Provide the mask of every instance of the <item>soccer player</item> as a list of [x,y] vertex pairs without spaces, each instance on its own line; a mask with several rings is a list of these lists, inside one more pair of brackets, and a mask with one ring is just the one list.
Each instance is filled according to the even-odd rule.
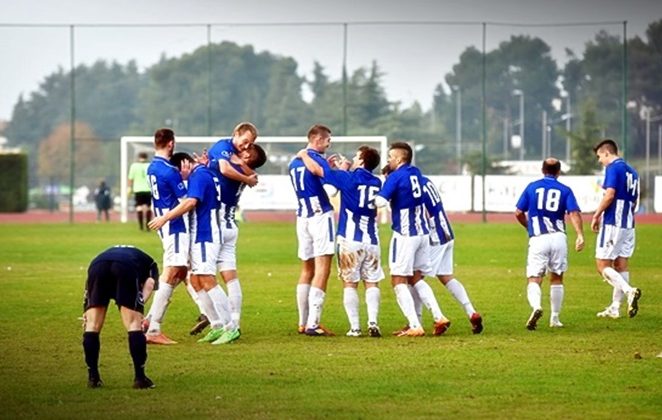
[[[473,333],[478,334],[482,332],[483,328],[481,315],[475,310],[462,283],[453,274],[454,233],[449,220],[445,212],[440,194],[437,188],[431,180],[424,176],[423,181],[424,200],[430,228],[430,272],[423,274],[437,277],[440,281],[463,308],[471,324]],[[414,280],[422,274],[415,273]],[[450,321],[448,321],[446,328],[450,327]]]
[[550,298],[551,310],[549,326],[554,328],[563,326],[559,318],[564,296],[563,276],[568,267],[565,217],[567,213],[576,233],[575,250],[579,252],[584,248],[583,228],[580,210],[572,190],[557,180],[561,167],[558,159],[550,157],[544,160],[542,166],[543,179],[529,183],[517,202],[515,214],[517,221],[528,230],[529,240],[526,274],[528,279],[527,296],[532,312],[526,324],[527,329],[536,330],[538,320],[543,316],[541,300],[541,280],[547,271],[550,275]]
[[596,248],[596,268],[606,282],[613,287],[612,302],[604,311],[597,313],[598,317],[618,318],[620,314],[620,307],[623,297],[627,296],[628,310],[628,316],[632,318],[638,313],[638,302],[641,296],[641,290],[629,285],[629,273],[628,262],[635,249],[635,221],[634,216],[639,196],[640,183],[638,173],[618,155],[618,146],[612,139],[604,139],[594,149],[598,160],[605,168],[605,177],[603,183],[604,195],[591,220],[591,227],[593,231],[598,233]]
[[[147,328],[146,335],[147,343],[154,344],[173,344],[177,343],[161,333],[161,325],[175,287],[182,281],[186,280],[189,262],[189,233],[188,218],[180,216],[169,221],[157,230],[161,239],[164,252],[163,257],[163,271],[159,281],[159,285],[145,323]],[[148,168],[148,174],[151,186],[154,211],[154,216],[161,216],[177,206],[180,200],[185,198],[187,192],[179,169],[171,164],[169,160],[173,153],[175,142],[175,136],[173,131],[167,128],[163,128],[156,131],[154,137],[155,155]],[[190,172],[190,164],[184,169]]]
[[232,137],[218,140],[207,152],[210,162],[215,161],[221,174],[225,177],[240,182],[244,183],[252,187],[257,184],[257,174],[253,174],[245,175],[232,166],[230,163],[231,156],[249,148],[256,141],[258,134],[257,128],[251,122],[241,122],[234,128]]
[[155,282],[159,275],[157,263],[148,255],[135,247],[123,245],[110,248],[95,257],[89,265],[84,296],[84,322],[83,345],[85,360],[88,370],[88,388],[97,388],[103,386],[98,367],[100,351],[100,333],[105,320],[109,303],[112,298],[119,308],[122,321],[128,333],[129,350],[134,366],[134,389],[154,388],[154,384],[146,375],[144,369],[147,358],[146,339],[141,327],[145,302],[149,299],[153,289],[158,286]]
[[[299,316],[298,332],[313,336],[328,336],[334,334],[319,324],[325,298],[331,262],[334,251],[334,230],[333,209],[331,205],[321,177],[314,175],[307,169],[301,158],[294,158],[289,165],[289,173],[298,203],[296,228],[298,243],[298,256],[302,262],[296,293]],[[326,126],[317,123],[310,128],[307,135],[308,141],[307,147],[308,155],[320,165],[326,173],[330,168],[323,155],[331,144],[331,130]]]
[[[424,336],[425,332],[416,313],[413,298],[408,285],[413,279],[414,271],[429,272],[429,228],[426,220],[422,186],[423,182],[420,170],[411,164],[413,153],[409,145],[398,141],[390,146],[388,154],[388,166],[391,172],[387,178],[380,192],[376,194],[375,203],[377,207],[384,207],[390,202],[393,233],[389,248],[389,266],[392,284],[398,304],[408,321],[408,326],[398,332],[397,336]],[[420,294],[421,299],[432,312],[435,319],[435,335],[442,321],[447,321],[443,316],[429,285],[426,290],[421,286]]]
[[151,221],[149,225],[151,229],[159,229],[168,221],[190,212],[190,227],[191,243],[190,254],[191,270],[190,281],[202,308],[212,327],[208,334],[197,342],[203,343],[226,344],[239,338],[240,332],[230,317],[229,304],[227,297],[216,281],[216,265],[221,243],[221,228],[218,216],[221,191],[220,182],[213,172],[204,165],[196,163],[187,153],[175,153],[170,160],[175,167],[182,168],[184,163],[192,168],[188,176],[183,176],[188,182],[188,196],[175,208]]
[[147,169],[149,165],[147,152],[139,152],[137,161],[131,164],[128,176],[128,190],[130,195],[133,190],[137,218],[140,230],[150,231],[146,224],[151,220],[151,190],[147,174]]
[[312,158],[305,149],[299,152],[297,156],[302,159],[307,169],[316,176],[323,177],[323,182],[331,185],[341,191],[341,203],[337,235],[338,274],[344,285],[343,301],[350,325],[347,336],[358,337],[362,335],[359,316],[359,297],[357,289],[359,282],[363,279],[365,286],[365,296],[368,318],[368,336],[373,337],[381,337],[378,321],[380,298],[379,282],[385,277],[381,265],[381,254],[378,235],[377,212],[374,202],[375,195],[381,188],[381,180],[371,173],[379,165],[380,157],[376,149],[366,146],[360,146],[354,157],[349,171],[346,170],[349,162],[340,164],[341,168],[325,170]]

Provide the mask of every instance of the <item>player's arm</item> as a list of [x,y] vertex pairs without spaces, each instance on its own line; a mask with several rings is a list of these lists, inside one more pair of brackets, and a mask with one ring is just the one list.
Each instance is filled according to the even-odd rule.
[[577,236],[575,244],[575,250],[579,252],[584,248],[583,221],[581,217],[581,213],[578,211],[574,211],[569,213],[569,217]]
[[308,153],[307,149],[302,149],[297,153],[297,157],[301,158],[307,170],[316,176],[320,177],[324,177],[325,173],[324,168],[315,161]]
[[230,163],[229,160],[221,159],[218,161],[219,165],[219,169],[222,175],[230,179],[237,181],[242,182],[252,187],[256,185],[258,181],[257,178],[257,174],[253,173],[249,175],[245,175],[236,170]]
[[591,222],[591,228],[594,232],[598,232],[600,223],[600,219],[604,211],[610,206],[613,201],[615,197],[615,188],[607,188],[604,194],[602,199],[594,213]]
[[197,198],[187,197],[181,201],[175,208],[171,209],[163,215],[153,218],[148,224],[149,228],[153,230],[158,230],[167,222],[183,215],[191,210],[196,206],[198,201]]
[[245,175],[250,175],[254,173],[255,173],[255,171],[247,165],[247,164],[244,160],[233,154],[230,159],[230,162],[241,167],[241,172]]
[[525,228],[527,228],[527,217],[526,213],[518,208],[517,208],[515,212],[515,216],[518,222]]
[[392,176],[387,177],[383,185],[381,190],[376,194],[374,201],[375,206],[379,208],[387,206],[389,200],[397,187],[397,180],[395,175],[390,175]]

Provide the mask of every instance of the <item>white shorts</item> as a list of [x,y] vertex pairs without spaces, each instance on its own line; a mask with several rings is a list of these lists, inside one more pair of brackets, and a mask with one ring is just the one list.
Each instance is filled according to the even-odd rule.
[[297,217],[297,222],[296,226],[298,242],[298,257],[305,261],[318,256],[329,255],[334,255],[334,243],[335,233],[333,217],[333,210],[328,212],[307,218],[301,217]]
[[402,276],[412,276],[414,271],[420,270],[421,272],[425,273],[430,271],[429,256],[429,235],[409,236],[404,236],[394,231],[389,248],[389,267],[391,275]]
[[220,246],[217,264],[217,268],[219,272],[236,270],[237,266],[236,261],[236,247],[238,236],[238,230],[235,224],[226,224],[222,231],[222,245]]
[[430,245],[429,249],[430,263],[430,272],[423,273],[427,276],[453,275],[453,261],[454,239],[446,243],[440,244]]
[[191,270],[192,274],[201,275],[215,275],[216,273],[220,244],[216,242],[200,242],[191,244]]
[[163,251],[164,249],[163,258],[163,266],[166,267],[172,266],[176,267],[181,266],[189,266],[190,237],[188,233],[179,233],[172,235],[165,235],[162,239]]
[[384,273],[381,264],[381,250],[379,245],[368,244],[349,240],[341,236],[337,236],[337,242],[338,256],[337,260],[339,277],[342,281],[350,283],[357,283],[361,280],[368,282],[378,282],[384,278]]
[[529,238],[529,246],[528,250],[526,274],[527,278],[532,277],[541,277],[548,271],[559,275],[563,273],[567,270],[567,238],[565,234],[561,232],[555,232]]
[[630,258],[633,254],[635,246],[635,228],[620,228],[613,225],[603,225],[598,233],[596,245],[595,259],[614,260],[620,257]]

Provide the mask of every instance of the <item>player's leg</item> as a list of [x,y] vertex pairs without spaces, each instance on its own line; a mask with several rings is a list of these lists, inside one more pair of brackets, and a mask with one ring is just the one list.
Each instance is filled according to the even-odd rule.
[[313,240],[307,231],[308,219],[306,218],[297,217],[296,228],[298,243],[298,249],[297,253],[301,263],[300,274],[297,282],[296,293],[296,298],[298,313],[298,333],[302,334],[305,332],[308,315],[308,297],[310,293],[311,284],[314,272]]
[[237,271],[236,254],[236,246],[238,238],[238,229],[235,227],[223,229],[223,241],[219,256],[219,270],[226,287],[230,305],[231,315],[233,320],[239,329],[240,326],[241,312],[243,301],[243,294]]
[[548,262],[548,254],[551,246],[548,242],[547,235],[537,236],[529,238],[529,244],[527,256],[526,277],[527,275],[527,300],[532,310],[525,327],[530,330],[535,330],[537,326],[537,322],[543,316],[542,303],[542,293],[541,288],[542,278],[546,273]]
[[563,327],[563,325],[560,321],[560,314],[562,307],[564,296],[563,273],[559,274],[551,272],[550,275],[550,307],[551,311],[550,318],[550,327]]
[[107,310],[107,306],[94,306],[87,309],[84,314],[84,321],[83,346],[86,364],[88,369],[88,388],[97,388],[103,386],[103,381],[101,380],[98,366],[100,350],[100,333],[104,323]]
[[163,321],[173,293],[176,286],[181,281],[186,278],[188,267],[184,266],[165,266],[159,280],[159,286],[154,295],[154,300],[147,317],[148,325],[146,334],[148,343],[155,344],[175,344],[177,343],[164,335],[161,330],[161,325]]
[[408,286],[409,281],[414,273],[414,255],[419,245],[420,237],[405,237],[394,231],[389,247],[389,267],[391,274],[391,283],[399,306],[403,314],[407,318],[409,328],[401,330],[398,336],[420,336],[424,335],[424,331],[422,327],[415,311],[413,298]]
[[563,276],[568,267],[567,254],[568,256],[567,238],[565,234],[559,232],[548,234],[547,244],[549,244],[548,253],[548,267],[550,282],[550,307],[551,311],[550,318],[550,327],[564,327],[560,320],[560,312],[562,307],[564,296]]
[[353,337],[358,337],[362,335],[359,316],[359,297],[357,288],[360,278],[360,267],[362,263],[361,252],[361,244],[348,240],[341,236],[337,237],[337,265],[338,275],[343,284],[343,304],[348,320],[350,327],[346,335]]
[[353,337],[358,337],[362,335],[362,332],[360,327],[359,310],[359,297],[357,287],[359,282],[343,282],[343,305],[349,321],[350,328],[346,335]]
[[322,335],[333,335],[333,333],[320,325],[328,280],[330,274],[331,264],[335,246],[335,231],[333,223],[333,211],[327,213],[309,218],[309,234],[312,239],[314,262],[314,273],[308,298],[308,318],[306,324],[306,334],[315,336]]
[[[434,321],[433,330],[433,335],[442,335],[450,327],[451,323],[444,315],[431,287],[428,283],[421,279],[421,280],[412,283],[414,288],[418,294],[426,308],[431,312]],[[429,240],[427,236],[424,236],[414,255],[414,275],[418,272],[422,274],[431,273]]]
[[365,285],[365,298],[367,310],[368,322],[368,335],[371,337],[381,337],[381,332],[378,323],[379,310],[381,297],[381,292],[379,286],[379,282],[384,279],[384,273],[381,264],[381,251],[379,245],[364,245],[364,258],[361,265],[360,276],[364,281]]
[[224,330],[223,327],[224,325],[218,312],[215,303],[210,296],[207,289],[211,289],[217,284],[213,275],[206,275],[192,274],[190,280],[191,286],[196,292],[199,301],[204,311],[211,326],[210,331],[202,338],[197,341],[200,343],[212,342],[218,339],[222,334]]
[[122,321],[127,331],[129,349],[134,368],[134,379],[133,388],[140,389],[155,388],[154,383],[145,375],[145,365],[147,358],[147,348],[146,337],[142,332],[141,325],[143,317],[141,312],[122,306],[121,305],[120,310]]

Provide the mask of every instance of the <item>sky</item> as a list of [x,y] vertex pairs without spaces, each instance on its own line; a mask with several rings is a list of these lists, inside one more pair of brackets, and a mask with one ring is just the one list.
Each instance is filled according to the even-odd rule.
[[[650,23],[662,18],[662,0],[334,0],[330,1],[312,0],[139,0],[0,0],[0,120],[8,120],[19,95],[29,96],[48,75],[62,68],[67,72],[70,67],[70,25],[77,25],[74,31],[74,63],[89,65],[100,59],[124,64],[134,59],[141,70],[147,68],[163,57],[178,57],[206,44],[209,35],[212,42],[231,41],[243,45],[252,45],[256,51],[295,58],[300,76],[311,76],[314,63],[319,62],[332,80],[340,80],[343,60],[344,23],[348,23],[346,61],[349,72],[376,62],[383,73],[383,83],[389,100],[408,106],[417,100],[425,110],[431,105],[433,91],[457,62],[459,55],[469,46],[482,47],[482,22],[487,22],[487,50],[493,49],[513,35],[539,36],[551,46],[553,57],[561,67],[566,59],[565,49],[569,48],[580,55],[584,46],[600,29],[621,37],[623,21],[627,21],[627,35],[645,37],[645,30]],[[540,28],[537,24],[560,23],[591,23],[591,25]],[[137,27],[141,24],[162,26]],[[443,26],[432,22],[449,22]],[[206,24],[212,24],[209,34]],[[96,27],[92,25],[120,25]]]

